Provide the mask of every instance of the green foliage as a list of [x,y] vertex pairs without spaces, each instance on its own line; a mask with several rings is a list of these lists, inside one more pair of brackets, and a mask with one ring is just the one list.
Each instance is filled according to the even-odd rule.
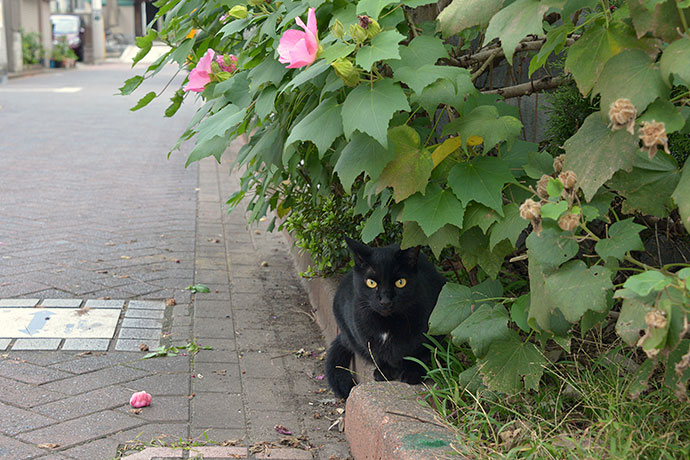
[[39,33],[35,32],[27,32],[21,27],[20,31],[22,43],[22,56],[24,65],[29,65],[38,64],[45,56],[45,50],[41,43],[41,37]]
[[[245,203],[250,222],[274,213],[297,238],[297,244],[316,257],[315,274],[340,272],[349,258],[342,240],[345,234],[378,245],[402,239],[401,247],[427,246],[459,283],[448,283],[431,318],[431,332],[449,335],[455,344],[468,345],[469,368],[457,377],[505,394],[537,389],[549,363],[544,354],[553,344],[565,350],[588,330],[613,330],[612,317],[627,319],[616,328],[624,342],[655,358],[636,379],[634,394],[639,397],[645,375],[662,367],[671,385],[686,384],[684,325],[690,306],[678,268],[645,250],[664,227],[670,238],[687,239],[690,211],[687,173],[667,151],[666,137],[687,136],[690,99],[688,91],[688,2],[656,1],[527,0],[499,1],[453,0],[432,24],[410,8],[428,1],[364,0],[349,2],[219,2],[159,0],[162,28],[136,40],[141,50],[134,62],[146,56],[154,39],[166,41],[173,49],[139,76],[126,81],[120,92],[128,95],[168,62],[176,62],[184,72],[191,71],[208,51],[237,58],[237,70],[222,73],[216,61],[200,96],[203,102],[178,143],[194,141],[187,164],[209,157],[222,158],[233,139],[245,139],[233,166],[242,171],[241,188],[227,201],[232,207]],[[534,82],[550,71],[555,53],[574,83],[553,95],[547,150],[518,138],[524,132],[519,109],[477,82],[503,58],[510,66],[521,53],[532,53],[528,70]],[[299,16],[304,21],[311,6],[316,13],[319,50],[306,61],[286,68],[281,38]],[[166,115],[173,114],[190,93],[178,90]],[[149,103],[157,94],[152,92],[139,99],[135,110]],[[498,91],[507,98],[521,88],[513,87]],[[657,272],[665,282],[645,285]],[[635,327],[647,337],[633,344]]]

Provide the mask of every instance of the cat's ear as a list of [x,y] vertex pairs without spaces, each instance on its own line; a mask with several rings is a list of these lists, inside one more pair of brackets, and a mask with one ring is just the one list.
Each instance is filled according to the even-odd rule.
[[369,266],[368,260],[372,252],[372,248],[364,244],[350,238],[349,239],[346,235],[345,240],[351,252],[352,252],[355,263],[358,266]]
[[418,260],[421,247],[420,246],[417,246],[402,250],[401,249],[400,254],[403,260],[408,264],[410,268],[416,268]]

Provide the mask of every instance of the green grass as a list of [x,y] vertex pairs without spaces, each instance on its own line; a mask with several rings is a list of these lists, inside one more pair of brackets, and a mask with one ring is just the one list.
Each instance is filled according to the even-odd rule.
[[690,459],[690,405],[677,399],[673,392],[662,384],[662,375],[654,376],[650,383],[650,388],[635,400],[629,396],[636,356],[626,356],[621,347],[603,348],[598,341],[579,343],[579,350],[547,368],[539,392],[526,392],[511,396],[495,394],[484,388],[471,389],[477,381],[467,383],[460,375],[467,365],[463,352],[451,345],[439,348],[429,374],[434,383],[428,386],[427,401],[445,422],[457,432],[458,442],[455,448],[459,455],[472,459],[529,459],[538,460]]

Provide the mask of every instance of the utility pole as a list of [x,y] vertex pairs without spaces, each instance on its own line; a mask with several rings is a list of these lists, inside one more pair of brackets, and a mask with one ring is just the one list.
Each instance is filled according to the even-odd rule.
[[5,26],[5,17],[3,7],[3,3],[4,2],[0,1],[0,84],[7,82],[8,76],[8,53],[6,41]]
[[102,0],[92,0],[92,41],[94,63],[98,64],[103,62],[105,58],[105,34],[102,10]]

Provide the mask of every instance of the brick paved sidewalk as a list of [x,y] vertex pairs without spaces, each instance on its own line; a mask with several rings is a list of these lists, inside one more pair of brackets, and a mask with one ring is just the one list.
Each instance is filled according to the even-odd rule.
[[[56,150],[35,158],[38,166],[12,160],[0,174],[0,243],[0,309],[69,312],[85,320],[103,310],[120,312],[109,338],[77,339],[29,337],[0,340],[0,401],[0,460],[202,458],[345,459],[349,452],[343,436],[336,428],[340,412],[322,377],[322,339],[309,315],[310,307],[293,268],[286,243],[280,234],[266,233],[261,227],[247,229],[242,212],[226,215],[223,202],[238,186],[237,176],[229,177],[226,167],[208,159],[186,170],[166,162],[159,145],[144,138],[160,121],[160,110],[148,120],[130,121],[129,133],[104,167],[117,168],[117,155],[129,148],[144,147],[127,160],[142,162],[119,182],[93,167],[100,164],[76,159]],[[109,71],[111,80],[121,82],[125,66],[107,66],[13,81],[19,86],[86,85],[100,72]],[[153,350],[157,345],[182,347],[194,342],[209,347],[193,355],[184,349],[177,355],[142,360],[141,342]],[[131,394],[142,389],[154,395],[152,405],[134,414],[127,403]],[[9,146],[41,150],[45,136],[30,141],[9,135]],[[65,179],[56,190],[29,192],[28,184],[44,184],[58,176]],[[100,92],[76,101],[86,108],[99,103]],[[193,294],[184,288],[199,282],[209,287],[211,292]],[[17,110],[17,118],[22,122],[42,117]],[[21,307],[10,306],[18,299],[30,299]],[[85,186],[98,196],[81,193]],[[99,142],[83,132],[87,141]],[[8,106],[4,101],[0,121]],[[96,298],[110,302],[93,304]]]

